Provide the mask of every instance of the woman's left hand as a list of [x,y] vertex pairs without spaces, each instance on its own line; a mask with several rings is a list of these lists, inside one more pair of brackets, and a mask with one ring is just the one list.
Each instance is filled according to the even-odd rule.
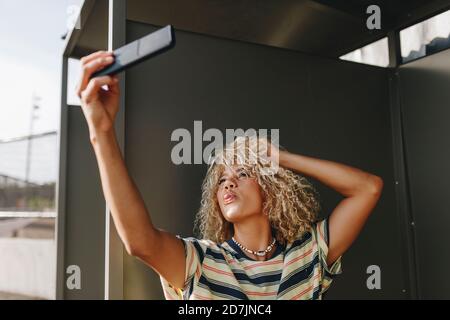
[[268,139],[264,138],[260,138],[258,142],[259,154],[263,160],[263,161],[267,161],[267,163],[274,163],[278,165],[276,166],[281,165],[281,164],[288,153],[288,151],[282,150],[277,145],[270,143]]

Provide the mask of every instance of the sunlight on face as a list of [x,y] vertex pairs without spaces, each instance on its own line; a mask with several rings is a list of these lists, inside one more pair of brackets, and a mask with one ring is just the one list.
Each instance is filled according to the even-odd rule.
[[254,215],[262,215],[262,208],[263,202],[261,190],[257,180],[246,172],[242,166],[234,166],[230,167],[226,166],[221,176],[218,181],[218,186],[217,197],[220,208],[223,215],[226,220],[232,223],[237,222]]

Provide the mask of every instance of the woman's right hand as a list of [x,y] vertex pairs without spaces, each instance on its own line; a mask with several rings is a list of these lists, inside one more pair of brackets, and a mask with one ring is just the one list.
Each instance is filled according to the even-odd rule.
[[[81,107],[88,124],[91,136],[99,132],[107,132],[112,130],[117,112],[119,108],[119,85],[117,76],[103,76],[90,79],[92,74],[97,71],[102,69],[110,64],[115,60],[112,52],[103,51],[99,51],[81,58],[81,76],[76,91],[78,96],[81,100]],[[108,89],[101,88],[106,85]]]
[[[113,131],[115,118],[119,107],[119,88],[117,77],[106,76],[90,79],[92,74],[113,62],[113,56],[112,52],[99,51],[82,58],[82,72],[77,89],[77,93],[81,100],[81,106],[89,127],[91,141],[93,145],[99,168],[103,192],[119,235],[128,253],[139,258],[150,266],[172,285],[178,288],[183,288],[186,280],[185,272],[186,266],[185,250],[182,242],[175,236],[154,227],[152,223],[144,202],[136,186],[130,177]],[[102,88],[106,84],[108,90]]]

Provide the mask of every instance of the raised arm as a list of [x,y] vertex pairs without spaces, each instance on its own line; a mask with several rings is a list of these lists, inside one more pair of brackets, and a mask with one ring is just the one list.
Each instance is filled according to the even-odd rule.
[[357,237],[375,206],[381,194],[383,186],[383,182],[380,177],[346,165],[330,161],[295,154],[284,151],[279,151],[279,157],[280,165],[297,172],[314,178],[343,195],[345,198],[338,204],[329,217],[329,249],[327,257],[327,264],[330,265],[349,248]]
[[[90,140],[94,150],[99,168],[103,192],[107,202],[120,237],[128,253],[139,258],[146,263],[175,287],[182,288],[184,284],[185,270],[185,254],[182,242],[174,236],[153,226],[143,200],[140,195],[127,170],[119,148],[114,130],[114,122],[119,106],[119,85],[116,77],[105,76],[89,80],[91,74],[111,63],[113,58],[110,52],[101,51],[82,58],[82,72],[77,92],[82,102],[81,106],[89,127]],[[102,89],[106,85],[108,90]]]

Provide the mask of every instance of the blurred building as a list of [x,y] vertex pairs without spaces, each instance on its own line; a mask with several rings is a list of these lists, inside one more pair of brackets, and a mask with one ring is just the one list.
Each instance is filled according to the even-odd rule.
[[57,131],[52,131],[44,133],[6,140],[0,140],[0,284],[0,299],[53,299],[55,287],[55,223],[55,189],[57,166]]

